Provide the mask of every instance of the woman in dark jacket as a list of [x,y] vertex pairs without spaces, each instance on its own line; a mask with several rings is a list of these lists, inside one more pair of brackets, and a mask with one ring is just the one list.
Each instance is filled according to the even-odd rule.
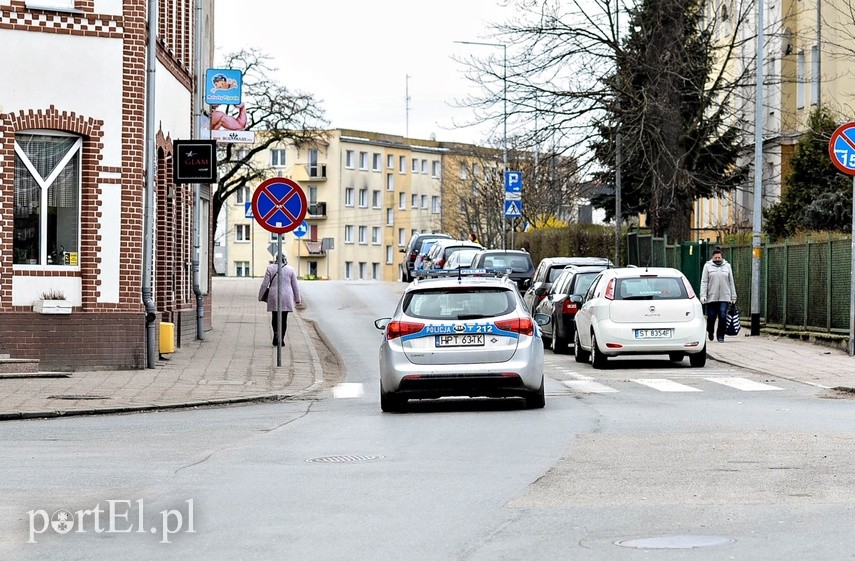
[[296,305],[301,303],[301,298],[295,270],[287,262],[287,257],[283,252],[282,257],[281,277],[281,291],[277,291],[280,281],[277,277],[278,267],[276,263],[270,264],[267,268],[259,290],[258,299],[262,302],[265,291],[269,288],[267,303],[267,311],[271,313],[273,332],[273,346],[279,345],[279,334],[277,328],[277,311],[282,311],[282,333],[283,341],[287,326],[288,313],[293,311]]

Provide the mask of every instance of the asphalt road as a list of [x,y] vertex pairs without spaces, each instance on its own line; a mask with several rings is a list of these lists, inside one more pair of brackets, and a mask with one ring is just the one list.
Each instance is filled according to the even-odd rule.
[[[447,560],[542,559],[625,560],[643,559],[837,560],[854,558],[855,472],[851,459],[855,430],[852,399],[828,399],[813,386],[762,376],[712,362],[702,370],[654,359],[618,360],[605,372],[547,352],[547,408],[528,412],[515,400],[446,400],[416,404],[408,414],[383,414],[379,411],[376,354],[380,335],[371,322],[390,313],[403,285],[391,283],[330,283],[307,283],[304,290],[311,314],[334,344],[344,366],[344,383],[314,400],[143,414],[7,422],[0,425],[0,559],[263,559],[384,559]],[[65,535],[45,522],[59,510],[68,510],[76,525]],[[91,511],[101,508],[99,533]],[[114,529],[108,527],[112,500]]]

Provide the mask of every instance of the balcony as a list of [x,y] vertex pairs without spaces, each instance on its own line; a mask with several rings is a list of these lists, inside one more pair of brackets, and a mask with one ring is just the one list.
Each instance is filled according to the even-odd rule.
[[315,203],[309,203],[305,219],[327,219],[326,202],[317,202]]
[[316,257],[325,256],[326,252],[323,247],[323,242],[320,240],[306,240],[302,242],[307,251],[307,255],[301,255],[301,257]]
[[297,163],[294,168],[294,175],[293,179],[298,182],[318,182],[327,180],[327,165],[324,163],[319,164]]

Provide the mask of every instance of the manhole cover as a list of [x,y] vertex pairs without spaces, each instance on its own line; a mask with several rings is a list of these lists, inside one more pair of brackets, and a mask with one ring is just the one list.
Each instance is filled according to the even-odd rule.
[[618,546],[635,548],[640,549],[689,549],[719,546],[732,543],[736,540],[721,536],[685,535],[675,535],[673,536],[665,536],[624,540],[615,542]]
[[306,462],[313,463],[344,463],[368,461],[378,460],[385,457],[381,455],[337,455],[333,456],[329,456],[307,459]]
[[91,394],[64,394],[58,395],[49,396],[48,399],[76,400],[98,400],[111,399],[107,396],[103,396]]

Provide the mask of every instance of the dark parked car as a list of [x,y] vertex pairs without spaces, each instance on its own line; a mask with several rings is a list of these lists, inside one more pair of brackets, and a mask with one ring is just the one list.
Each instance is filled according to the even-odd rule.
[[537,304],[545,297],[553,283],[558,277],[564,268],[569,265],[586,266],[604,265],[612,268],[612,263],[608,258],[590,257],[549,257],[541,260],[532,278],[531,284],[523,295],[524,302],[530,313],[534,315]]
[[585,294],[592,283],[600,272],[607,268],[607,265],[589,266],[580,266],[570,265],[565,267],[552,285],[546,296],[536,307],[536,312],[550,316],[552,320],[547,324],[542,326],[542,334],[545,346],[551,345],[552,351],[557,354],[568,353],[575,336],[575,317]]
[[399,250],[406,255],[399,266],[399,279],[404,282],[411,282],[413,279],[413,270],[416,257],[418,256],[423,242],[427,240],[451,239],[450,235],[442,233],[419,233],[412,236],[406,248]]
[[525,251],[517,250],[510,250],[493,249],[481,251],[475,255],[471,264],[471,268],[487,268],[510,269],[509,279],[513,280],[521,294],[527,289],[534,273],[534,266],[530,254]]
[[424,259],[422,269],[442,269],[448,259],[454,252],[465,249],[485,249],[479,244],[466,240],[467,241],[450,239],[448,240],[439,240],[433,245]]

